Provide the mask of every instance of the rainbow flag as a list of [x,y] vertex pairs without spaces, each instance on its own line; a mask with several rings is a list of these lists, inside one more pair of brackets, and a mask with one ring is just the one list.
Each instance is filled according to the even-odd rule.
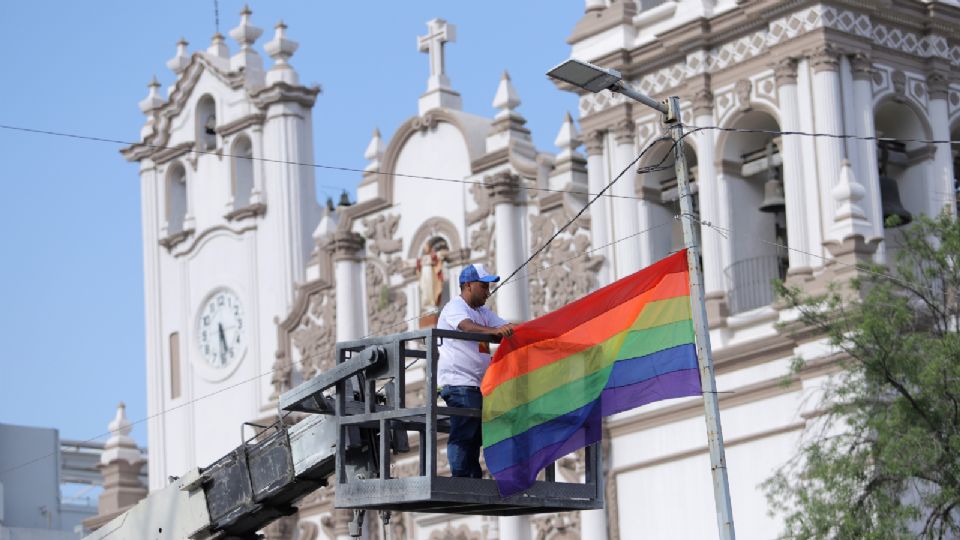
[[539,471],[560,457],[600,440],[602,417],[663,399],[699,395],[701,390],[691,311],[687,252],[683,250],[556,311],[518,326],[514,334],[501,343],[482,382],[483,405],[482,424],[484,455],[488,469],[497,481],[502,498],[525,490],[533,484]]

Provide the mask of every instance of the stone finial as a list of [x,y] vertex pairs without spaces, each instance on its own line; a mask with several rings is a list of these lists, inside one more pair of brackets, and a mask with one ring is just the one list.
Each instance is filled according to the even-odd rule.
[[157,92],[161,85],[154,74],[150,83],[147,85],[149,89],[147,97],[140,101],[138,105],[142,112],[149,115],[153,110],[157,109],[163,105],[164,101]]
[[177,43],[177,47],[175,56],[166,62],[166,66],[179,77],[189,64],[190,58],[187,52],[187,47],[189,44],[182,36]]
[[231,70],[235,71],[240,69],[262,71],[262,60],[259,55],[252,47],[255,42],[264,31],[260,28],[252,25],[249,20],[252,12],[246,4],[240,13],[241,19],[237,27],[230,30],[229,34],[240,46],[240,50],[231,59]]
[[224,36],[218,32],[211,37],[211,43],[206,52],[210,55],[217,58],[227,59],[229,56],[229,49],[225,42]]
[[375,129],[373,132],[372,137],[365,151],[364,156],[369,162],[364,171],[375,171],[379,169],[380,165],[380,161],[384,152],[384,147],[379,129]]
[[866,193],[865,189],[857,180],[849,160],[845,159],[841,162],[839,178],[831,193],[835,201],[835,208],[832,227],[832,235],[839,243],[858,236],[865,239],[871,236],[872,228],[860,203],[864,198]]
[[328,197],[326,203],[321,211],[321,218],[312,235],[316,243],[320,244],[327,236],[336,232],[339,221],[339,216],[334,206],[332,199]]
[[604,0],[585,0],[585,12],[588,13],[598,11],[603,11],[607,7]]
[[566,112],[563,123],[555,140],[554,143],[561,151],[557,158],[558,161],[571,158],[578,154],[575,149],[582,144],[579,133],[569,112]]
[[511,112],[521,104],[520,98],[511,80],[508,72],[504,70],[495,95],[492,106],[501,110],[497,113],[496,118],[501,118],[509,116]]
[[296,72],[288,62],[299,46],[297,42],[291,40],[286,37],[286,32],[287,26],[281,20],[275,27],[275,34],[273,39],[265,44],[264,48],[268,55],[274,60],[274,64],[269,71],[267,75],[267,83],[272,84],[276,82],[284,82],[290,84],[298,84],[298,76]]
[[122,401],[118,406],[115,417],[108,425],[111,435],[105,444],[100,460],[101,464],[107,465],[116,460],[124,460],[131,464],[141,461],[141,455],[134,440],[129,435],[132,430],[132,423],[126,418],[125,405]]

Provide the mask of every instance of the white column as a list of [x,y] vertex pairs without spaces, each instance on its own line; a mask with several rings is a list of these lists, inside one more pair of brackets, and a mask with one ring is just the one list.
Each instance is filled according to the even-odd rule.
[[346,231],[335,232],[327,245],[327,249],[332,251],[335,269],[336,319],[336,340],[340,341],[357,339],[363,337],[363,318],[364,314],[362,284],[363,271],[361,253],[364,243],[363,237],[357,233]]
[[607,531],[607,527],[606,510],[602,508],[601,509],[581,511],[581,518],[580,537],[583,539],[590,539],[603,540],[608,538]]
[[[604,255],[604,261],[598,273],[599,286],[604,287],[612,282],[612,271],[613,263],[612,250],[610,246],[598,249],[610,243],[609,222],[609,197],[601,197],[590,206],[591,240],[592,248],[600,250],[593,253]],[[603,189],[607,183],[604,160],[604,147],[605,133],[601,131],[595,131],[585,135],[584,140],[587,153],[587,167],[589,199],[593,197]]]
[[[806,216],[807,228],[805,232],[806,244],[811,248],[809,252],[819,256],[825,252],[822,246],[823,240],[822,218],[824,210],[819,203],[820,189],[816,165],[816,145],[814,137],[797,136],[801,159],[803,166],[801,171],[802,199]],[[808,59],[798,59],[797,72],[797,105],[800,129],[807,133],[815,131],[813,119],[814,99],[812,92],[812,84]],[[823,261],[820,257],[808,256],[808,263],[814,266],[822,266]]]
[[[789,264],[789,274],[810,273],[812,264],[807,253],[811,252],[808,231],[808,211],[804,193],[805,163],[803,155],[800,136],[785,135],[781,137],[780,149],[786,206],[786,218],[788,246],[795,249],[788,250]],[[780,112],[780,127],[782,131],[797,131],[801,130],[797,88],[797,61],[793,58],[785,58],[777,64],[775,70]]]
[[[485,181],[494,209],[496,253],[496,272],[504,279],[522,265],[524,261],[523,255],[521,210],[519,206],[520,198],[520,178],[510,173],[498,173]],[[497,291],[497,305],[498,315],[507,320],[521,322],[530,319],[528,293],[527,274],[524,269],[510,280],[515,283],[507,284]]]
[[[855,151],[851,157],[858,160],[857,179],[867,192],[860,204],[870,222],[873,238],[884,238],[884,233],[876,142],[872,140],[857,140],[854,145]],[[853,106],[855,119],[856,135],[863,137],[875,136],[875,133],[872,81],[872,64],[870,58],[862,53],[851,57],[850,61],[853,78]],[[882,263],[885,259],[884,253],[885,245],[880,243],[875,254],[875,262]]]
[[523,516],[503,516],[499,518],[499,540],[531,540],[531,530],[529,516],[521,515]]
[[[814,108],[814,128],[817,133],[830,134],[841,134],[843,130],[843,112],[841,106],[841,93],[839,74],[839,61],[837,52],[831,46],[820,46],[810,54],[810,65],[813,71],[813,95],[816,101]],[[845,157],[843,140],[829,137],[817,137],[816,142],[816,153],[817,171],[820,187],[820,202],[822,209],[822,224],[826,240],[843,241],[830,231],[835,212],[835,201],[832,195],[832,191],[838,180],[842,161]]]
[[163,425],[166,417],[161,414],[164,409],[163,381],[164,381],[163,330],[160,299],[162,294],[161,287],[161,248],[157,242],[165,235],[165,175],[161,175],[152,161],[145,159],[140,162],[141,207],[144,275],[144,299],[147,385],[147,414],[150,419],[147,424],[147,443],[153,450],[148,465],[150,488],[154,490],[164,487],[167,481],[167,458],[165,454],[166,444]]
[[[613,233],[610,241],[615,242],[614,251],[616,256],[614,276],[616,280],[637,271],[645,265],[637,233],[639,229],[638,211],[640,207],[636,199],[636,166],[632,165],[617,181],[611,189],[613,195],[618,196],[612,200],[613,214]],[[634,125],[632,120],[626,119],[617,124],[614,129],[614,137],[615,141],[612,174],[614,178],[628,167],[635,158],[635,144]]]
[[[699,211],[701,220],[720,226],[726,226],[720,218],[720,206],[726,203],[725,190],[719,185],[716,170],[712,165],[715,160],[715,144],[717,132],[713,130],[703,130],[693,135],[696,143],[697,157],[697,177]],[[701,241],[705,294],[706,298],[722,298],[724,293],[722,243],[731,241],[714,230],[701,224]],[[694,123],[700,126],[711,126],[716,124],[713,116],[714,106],[714,95],[708,90],[703,90],[696,93],[693,103]]]
[[[946,205],[951,213],[956,214],[956,208],[954,194],[954,173],[951,155],[951,147],[950,143],[936,144],[935,153],[931,169],[932,179],[932,188],[929,192],[930,202],[930,216],[936,216]],[[949,82],[949,76],[936,72],[928,76],[927,80],[929,100],[928,108],[932,134],[934,140],[950,140],[950,131],[947,101]]]

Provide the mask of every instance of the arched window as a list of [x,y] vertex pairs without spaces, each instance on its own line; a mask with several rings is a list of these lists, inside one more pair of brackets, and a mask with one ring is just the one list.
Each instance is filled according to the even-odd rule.
[[235,141],[231,152],[232,170],[232,186],[233,206],[234,210],[248,207],[251,203],[251,195],[254,183],[254,172],[252,146],[249,138],[241,135]]
[[196,108],[196,139],[199,150],[204,151],[214,150],[217,146],[217,138],[216,129],[217,123],[215,102],[212,97],[208,95],[204,95],[198,102]]
[[166,210],[165,214],[167,226],[167,234],[171,235],[182,232],[187,210],[187,196],[186,173],[185,169],[181,163],[175,162],[168,168],[166,176]]
[[924,143],[904,141],[912,139],[931,139],[929,129],[917,111],[903,100],[894,98],[882,102],[875,108],[875,127],[877,135],[885,138],[898,139],[898,141],[884,141],[878,144],[877,153],[882,217],[884,224],[884,236],[885,258],[887,262],[894,261],[900,244],[900,236],[896,231],[898,227],[891,218],[896,215],[900,225],[907,224],[920,213],[937,214],[939,204],[932,202],[938,198],[942,200],[950,194],[936,194],[929,183],[932,176],[929,169],[935,147]]
[[785,279],[789,264],[787,245],[786,200],[784,195],[780,141],[765,132],[779,131],[779,125],[773,116],[761,110],[752,110],[741,115],[731,126],[757,131],[730,133],[718,150],[722,157],[721,172],[727,196],[729,223],[725,225],[730,231],[730,259],[724,269],[730,312],[735,314],[769,305],[775,299],[772,280]]

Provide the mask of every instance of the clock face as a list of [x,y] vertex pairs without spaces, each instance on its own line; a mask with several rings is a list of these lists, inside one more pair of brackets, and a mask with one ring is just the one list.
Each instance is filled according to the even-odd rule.
[[246,350],[246,323],[241,302],[235,293],[225,288],[215,292],[202,304],[198,313],[197,328],[198,344],[201,355],[208,365],[217,369],[222,369],[239,360]]

